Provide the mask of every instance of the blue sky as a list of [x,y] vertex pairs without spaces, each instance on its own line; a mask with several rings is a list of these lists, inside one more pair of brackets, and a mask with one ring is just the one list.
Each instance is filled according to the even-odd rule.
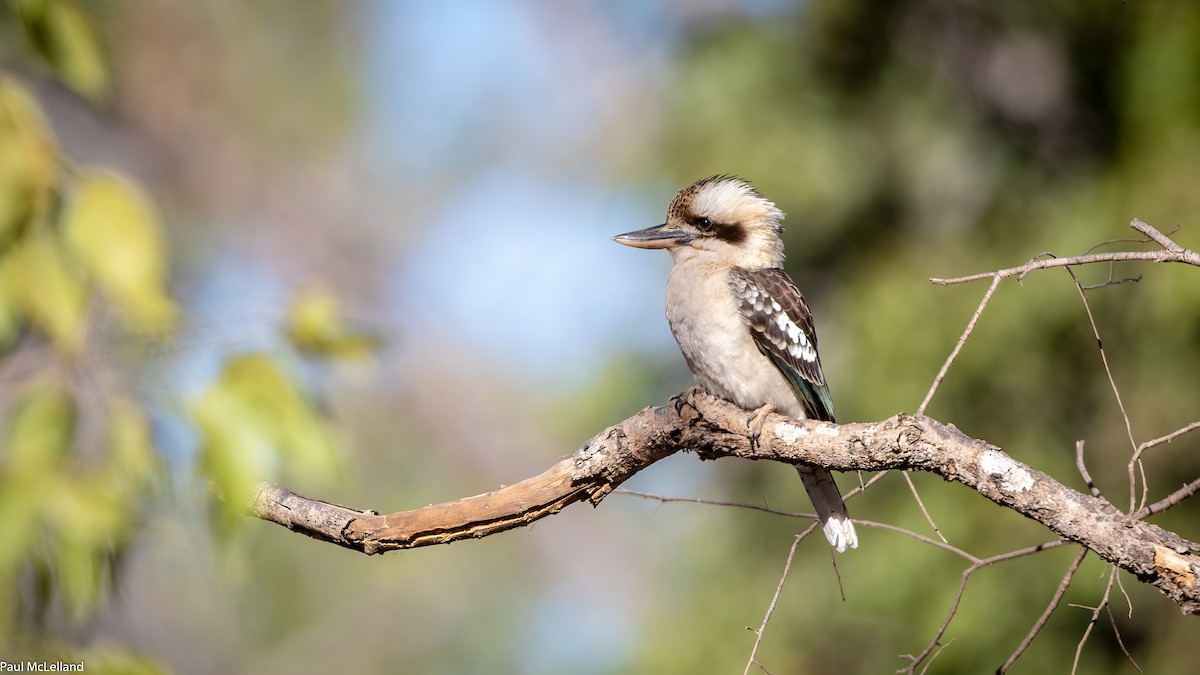
[[[372,9],[366,56],[368,111],[360,140],[364,155],[387,180],[435,184],[449,175],[455,184],[419,223],[396,223],[415,231],[395,265],[389,284],[394,320],[417,333],[453,336],[479,357],[535,379],[584,376],[616,351],[658,349],[671,344],[660,309],[668,257],[631,251],[608,241],[612,235],[660,222],[673,187],[633,191],[615,186],[580,153],[595,147],[594,133],[622,102],[611,97],[636,92],[655,97],[670,42],[653,2],[564,9],[563,26],[589,25],[586,35],[558,32],[551,11],[530,4],[378,3]],[[615,79],[626,85],[613,93],[604,84]]]

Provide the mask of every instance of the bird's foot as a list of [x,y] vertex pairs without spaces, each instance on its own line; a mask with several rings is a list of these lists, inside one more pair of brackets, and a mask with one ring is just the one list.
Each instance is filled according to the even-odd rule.
[[774,411],[774,407],[770,404],[766,404],[755,410],[747,422],[748,433],[748,437],[752,451],[757,451],[765,422],[767,416]]
[[695,426],[700,419],[699,410],[691,400],[692,391],[688,391],[677,395],[670,400],[677,415],[685,419],[684,408],[691,408],[695,414],[688,416],[687,421],[689,426]]
[[684,399],[684,394],[679,394],[672,398],[672,401],[676,414],[682,417],[682,412],[684,407],[690,404]]

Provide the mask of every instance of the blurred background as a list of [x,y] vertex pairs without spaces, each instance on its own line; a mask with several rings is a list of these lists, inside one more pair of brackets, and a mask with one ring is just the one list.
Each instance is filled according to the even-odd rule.
[[[1043,252],[1072,256],[1109,240],[1135,238],[1127,223],[1137,216],[1195,250],[1200,196],[1200,6],[1191,3],[715,0],[341,3],[15,0],[0,7],[0,362],[5,446],[0,455],[0,658],[86,659],[89,672],[264,673],[741,673],[794,537],[808,520],[704,504],[663,504],[619,494],[493,538],[368,558],[239,516],[207,495],[267,474],[310,496],[387,513],[487,491],[541,472],[602,428],[693,384],[661,314],[669,256],[620,248],[610,235],[659,223],[675,190],[705,175],[728,172],[747,178],[786,212],[787,266],[815,310],[826,372],[841,421],[871,421],[916,409],[987,285],[935,287],[927,280],[1017,265]],[[1095,482],[1122,509],[1128,505],[1130,440],[1079,297],[1067,273],[1051,270],[1003,283],[927,412],[1082,490],[1073,457],[1082,438]],[[965,560],[891,531],[864,527],[860,550],[836,558],[845,600],[821,537],[803,541],[757,658],[772,673],[880,673],[903,667],[931,638],[949,609]],[[1088,295],[1137,442],[1165,434],[1199,417],[1200,275],[1180,265],[1079,269],[1083,283],[1141,276]],[[1076,550],[1067,546],[976,573],[929,672],[993,672],[1015,648],[1047,603]],[[1193,664],[1197,626],[1155,591],[1128,577],[1079,654],[1079,673],[1137,673],[1171,673]],[[643,472],[626,487],[661,494],[810,510],[791,468],[678,455]],[[1044,529],[953,485],[915,474],[929,513],[950,543],[982,557],[1054,539]],[[1092,611],[1103,595],[1107,568],[1089,556],[1053,618],[1012,672],[1069,672]],[[900,476],[890,476],[850,503],[853,514],[934,535]],[[1192,434],[1150,451],[1144,468],[1151,501],[1200,475],[1200,438]],[[1155,521],[1197,539],[1194,505],[1185,504]],[[1104,250],[1149,248],[1126,240]]]

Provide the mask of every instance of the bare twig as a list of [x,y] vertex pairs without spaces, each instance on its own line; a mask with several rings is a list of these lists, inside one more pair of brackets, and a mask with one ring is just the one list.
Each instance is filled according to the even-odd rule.
[[[1133,517],[1142,518],[1175,505],[1193,495],[1200,487],[1200,478],[1151,506],[1145,505],[1148,488],[1141,457],[1146,450],[1200,427],[1199,421],[1163,437],[1139,444],[1135,441],[1131,423],[1106,355],[1096,322],[1087,298],[1086,290],[1128,281],[1138,281],[1141,277],[1116,279],[1114,263],[1122,261],[1180,262],[1200,267],[1200,255],[1178,245],[1165,234],[1135,218],[1130,226],[1147,238],[1140,243],[1154,242],[1161,247],[1161,251],[1093,253],[1099,246],[1090,248],[1085,255],[1060,259],[1048,253],[1037,256],[1021,266],[950,279],[932,278],[933,283],[947,285],[991,278],[991,282],[958,342],[936,377],[918,410],[923,413],[946,373],[966,342],[1001,279],[1014,276],[1021,280],[1033,270],[1061,267],[1068,272],[1083,304],[1099,350],[1102,364],[1123,419],[1128,440],[1133,449],[1128,466],[1130,497],[1129,511],[1136,511]],[[1001,673],[1012,664],[1042,627],[1060,601],[1087,549],[1083,549],[1064,578],[1050,605],[1018,649],[1001,668]],[[1108,279],[1089,288],[1082,285],[1073,270],[1074,265],[1108,262]],[[1076,446],[1076,465],[1094,498],[1103,498],[1088,472],[1084,460],[1084,443],[1080,440]],[[1099,612],[1098,607],[1077,651],[1076,662]],[[953,609],[939,634],[922,655],[928,653],[953,615]],[[1138,499],[1138,481],[1140,473],[1141,499]],[[965,573],[959,589],[960,596],[965,583]],[[1108,600],[1110,590],[1106,590],[1103,606]]]
[[853,488],[844,494],[844,499],[850,499],[865,491],[881,480],[891,472],[883,471],[877,473],[863,483],[861,481],[861,471],[859,471],[860,477],[860,485]]
[[846,598],[845,590],[837,563],[837,557],[834,552],[833,548],[827,549],[830,556],[830,561],[835,575],[835,579],[837,584],[841,601],[845,604]]
[[1140,453],[1157,446],[1165,443],[1169,443],[1180,436],[1200,428],[1200,421],[1195,421],[1183,427],[1163,436],[1144,442],[1138,446],[1138,452]]
[[[684,503],[737,508],[757,511],[780,516],[816,520],[815,514],[780,510],[765,506],[747,503],[687,497],[673,497],[631,490],[624,488],[617,488],[613,494],[632,496],[662,503]],[[889,523],[856,518],[852,520],[856,526],[876,528],[895,532],[917,541],[947,551],[965,559],[969,562],[977,562],[979,558],[961,549],[949,544]]]
[[1146,499],[1147,488],[1144,472],[1140,460],[1140,454],[1132,429],[1132,425],[1108,361],[1101,337],[1085,292],[1072,268],[1068,267],[1064,270],[1069,274],[1083,304],[1100,355],[1101,361],[1122,418],[1132,451],[1131,459],[1128,468],[1130,492],[1130,501],[1129,510],[1132,511],[1137,508],[1135,467],[1142,469],[1142,504]]
[[[622,494],[665,503],[677,502],[741,508],[790,517],[797,517],[813,520],[813,524],[796,536],[796,540],[786,559],[783,573],[769,607],[759,628],[755,630],[756,638],[746,668],[747,673],[752,664],[765,671],[765,667],[757,661],[756,654],[786,578],[796,551],[796,546],[816,529],[816,518],[815,514],[789,512],[753,504],[696,498],[680,497],[670,497],[618,488],[614,493]],[[975,557],[957,548],[890,524],[858,519],[854,523],[859,526],[877,527],[898,532],[922,542],[947,550],[973,561]],[[843,602],[846,600],[835,558],[832,563]]]
[[1078,667],[1083,648],[1096,624],[1101,613],[1108,605],[1112,587],[1117,572],[1115,566],[1110,566],[1109,579],[1100,602],[1095,608],[1083,608],[1092,610],[1092,615],[1079,642],[1078,642],[1071,671],[1072,675],[1078,672]]
[[1150,515],[1164,511],[1195,495],[1200,488],[1200,477],[1184,486],[1167,497],[1152,504],[1143,507],[1133,514],[1133,518],[1143,519]]
[[767,506],[742,502],[738,502],[689,497],[666,496],[627,489],[628,488],[621,487],[614,490],[614,494],[625,495],[658,502],[663,504],[672,503],[684,503],[728,507],[758,511],[774,515],[811,520],[816,521],[817,515],[812,513],[787,511]]
[[1063,597],[1070,586],[1076,572],[1082,563],[1088,552],[1087,548],[1081,548],[1078,554],[1068,568],[1044,611],[1015,650],[997,670],[997,675],[1004,673],[1014,664],[1041,631],[1059,605]]
[[980,558],[952,545],[891,524],[877,521],[855,518],[853,522],[857,525],[887,530],[898,533],[922,543],[930,545],[954,554],[965,559],[970,562],[976,562]]
[[[1142,670],[1124,644],[1119,629],[1112,611],[1111,602],[1106,608],[1106,614],[1108,615],[1115,639],[1123,654],[1139,674]],[[1119,575],[1117,575],[1118,583],[1119,586]]]
[[904,479],[911,493],[930,527],[942,542],[948,543],[948,541],[942,533],[927,509],[919,493],[908,472],[903,472]]
[[370,554],[480,537],[526,525],[578,501],[599,502],[621,482],[658,460],[686,447],[705,459],[731,456],[796,464],[807,463],[841,471],[899,469],[929,471],[972,488],[984,497],[1039,522],[1059,536],[1085,545],[1107,561],[1116,563],[1176,601],[1186,614],[1200,613],[1200,557],[1190,554],[1200,546],[1150,523],[1124,515],[1107,502],[1076,491],[1045,474],[1013,459],[996,447],[926,417],[898,415],[882,422],[835,425],[827,422],[793,420],[777,415],[768,416],[763,428],[764,442],[751,445],[745,434],[748,412],[694,388],[676,398],[685,404],[646,409],[585,442],[574,454],[540,475],[487,494],[386,515],[360,511],[305,498],[270,483],[260,483],[250,504],[254,514],[317,538]]
[[[757,664],[756,656],[767,625],[774,611],[790,570],[791,566],[800,543],[805,535],[801,534],[795,537],[787,556],[783,571],[759,628],[757,630],[751,629],[757,635],[744,670],[743,675],[747,675],[752,667]],[[815,522],[810,530],[815,529]]]
[[[1131,421],[1126,411],[1106,356],[1096,323],[1086,296],[1086,290],[1072,270],[1072,266],[1105,262],[1110,266],[1108,283],[1114,283],[1113,263],[1124,261],[1179,262],[1200,267],[1200,254],[1180,246],[1162,232],[1138,219],[1134,219],[1129,226],[1147,237],[1142,241],[1159,244],[1161,251],[1123,251],[1100,253],[1090,253],[1098,247],[1092,247],[1087,254],[1063,258],[1056,257],[1049,253],[1039,254],[1023,265],[990,272],[954,278],[931,278],[932,284],[949,285],[990,278],[992,282],[987,290],[955,347],[943,365],[918,409],[918,414],[923,414],[938,387],[969,337],[999,283],[1002,279],[1015,276],[1021,279],[1033,270],[1062,267],[1069,273],[1083,303],[1099,349],[1104,368],[1124,421],[1128,438],[1134,449],[1128,467],[1131,512],[1144,505],[1148,489],[1141,457],[1146,449],[1170,438],[1166,437],[1140,445],[1134,440]],[[1200,426],[1198,422],[1179,431],[1176,435]],[[1140,473],[1141,499],[1137,498]]]
[[[991,284],[985,293],[955,346],[935,377],[931,386],[918,408],[916,414],[924,414],[929,404],[952,364],[956,359],[972,333],[979,319],[1003,277],[999,273],[995,273]],[[930,279],[936,283],[936,279]]]
[[1103,281],[1082,286],[1085,291],[1096,290],[1126,283],[1136,283],[1142,281],[1142,276],[1138,275],[1132,277],[1114,278],[1114,271],[1113,267],[1114,263],[1110,263],[1109,277]]
[[[1093,253],[1067,258],[1038,256],[1021,266],[953,279],[930,279],[945,286],[990,277],[992,281],[919,406],[917,416],[899,415],[879,423],[840,425],[769,418],[769,442],[750,445],[743,434],[746,413],[694,389],[675,398],[672,405],[648,409],[601,432],[545,473],[488,494],[383,516],[307,499],[267,482],[260,485],[251,504],[255,514],[313,536],[369,554],[484,536],[525,525],[583,499],[596,504],[634,473],[685,447],[705,459],[730,456],[824,466],[838,470],[880,471],[846,496],[860,493],[894,469],[900,470],[939,541],[895,526],[859,519],[856,524],[890,529],[968,559],[950,609],[930,643],[909,662],[907,673],[928,665],[947,646],[940,642],[954,619],[971,575],[981,568],[1077,541],[1084,547],[1064,575],[1047,607],[998,672],[1004,672],[1022,655],[1058,607],[1088,551],[1113,564],[1105,593],[1076,649],[1076,664],[1102,609],[1117,630],[1109,601],[1118,565],[1157,587],[1189,614],[1200,614],[1200,556],[1193,554],[1200,546],[1143,521],[1146,516],[1174,506],[1200,490],[1200,478],[1154,504],[1144,506],[1148,489],[1140,457],[1147,450],[1200,427],[1200,420],[1163,437],[1138,445],[1106,355],[1086,292],[1071,266],[1107,262],[1109,279],[1096,287],[1137,279],[1116,279],[1116,261],[1179,262],[1200,267],[1200,256],[1137,219],[1130,225],[1163,250]],[[1135,467],[1141,470],[1141,508],[1128,517],[1103,499],[1083,461],[1083,441],[1078,441],[1075,460],[1092,496],[1082,495],[983,442],[922,416],[965,345],[1002,280],[1053,267],[1063,267],[1071,277],[1084,306],[1133,451],[1129,465],[1131,512],[1137,504]],[[1063,539],[983,559],[948,544],[907,475],[909,470],[929,471],[965,484],[995,502],[1044,524]],[[793,540],[774,593],[758,630],[743,675],[755,667],[767,673],[756,657],[801,541],[815,530],[815,522]],[[761,506],[687,498],[670,498],[625,491],[629,494],[662,502],[679,501],[746,508],[768,513],[813,519],[814,515],[792,513]]]
[[956,614],[970,577],[975,572],[990,565],[1030,555],[1066,544],[1062,539],[1016,550],[979,560],[968,567],[962,572],[955,596],[944,620],[930,641],[922,651],[915,656],[906,655],[910,662],[909,667],[897,672],[914,673],[916,668],[938,648],[941,639],[950,625]]
[[941,654],[944,650],[948,648],[954,643],[954,639],[952,639],[943,645],[939,646],[937,650],[935,650],[933,654],[929,656],[924,666],[921,671],[921,675],[925,675],[934,662]]
[[[1181,254],[1192,253],[1178,245],[1167,236],[1160,231],[1137,218],[1134,218],[1129,226],[1145,235],[1168,251],[1174,253]],[[1196,260],[1200,260],[1193,253],[1191,258],[1183,260],[1192,264],[1197,264]],[[1178,226],[1172,231],[1172,235],[1179,230]]]
[[1133,609],[1132,602],[1123,584],[1121,575],[1116,575],[1116,584],[1125,600],[1128,610],[1128,617],[1132,619],[1133,613]]
[[1161,437],[1150,440],[1137,445],[1131,457],[1128,468],[1131,484],[1131,506],[1129,510],[1133,510],[1133,479],[1135,466],[1142,470],[1143,486],[1141,506],[1135,511],[1143,517],[1169,508],[1195,494],[1195,488],[1189,491],[1187,486],[1167,498],[1147,507],[1145,501],[1148,490],[1148,486],[1145,481],[1144,467],[1141,460],[1143,455],[1146,451],[1162,444],[1169,443],[1179,437],[1200,427],[1200,421],[1196,421]]
[[1084,440],[1078,440],[1076,443],[1076,467],[1093,497],[1099,498],[1103,498],[1102,494],[1094,482],[1087,470],[1084,459]]
[[1023,265],[991,272],[980,273],[954,278],[930,278],[931,283],[942,285],[950,285],[997,277],[1001,279],[1027,274],[1031,271],[1056,267],[1066,267],[1104,262],[1141,261],[1150,262],[1178,262],[1200,267],[1200,254],[1180,246],[1156,229],[1135,218],[1130,226],[1164,248],[1154,251],[1124,251],[1088,254],[1061,258],[1031,260]]

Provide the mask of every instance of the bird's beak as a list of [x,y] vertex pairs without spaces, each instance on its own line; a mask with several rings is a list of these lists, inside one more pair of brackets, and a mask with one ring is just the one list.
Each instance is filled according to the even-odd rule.
[[660,249],[688,243],[694,238],[691,233],[676,229],[668,229],[665,224],[621,234],[611,238],[614,242],[633,247],[647,249]]

